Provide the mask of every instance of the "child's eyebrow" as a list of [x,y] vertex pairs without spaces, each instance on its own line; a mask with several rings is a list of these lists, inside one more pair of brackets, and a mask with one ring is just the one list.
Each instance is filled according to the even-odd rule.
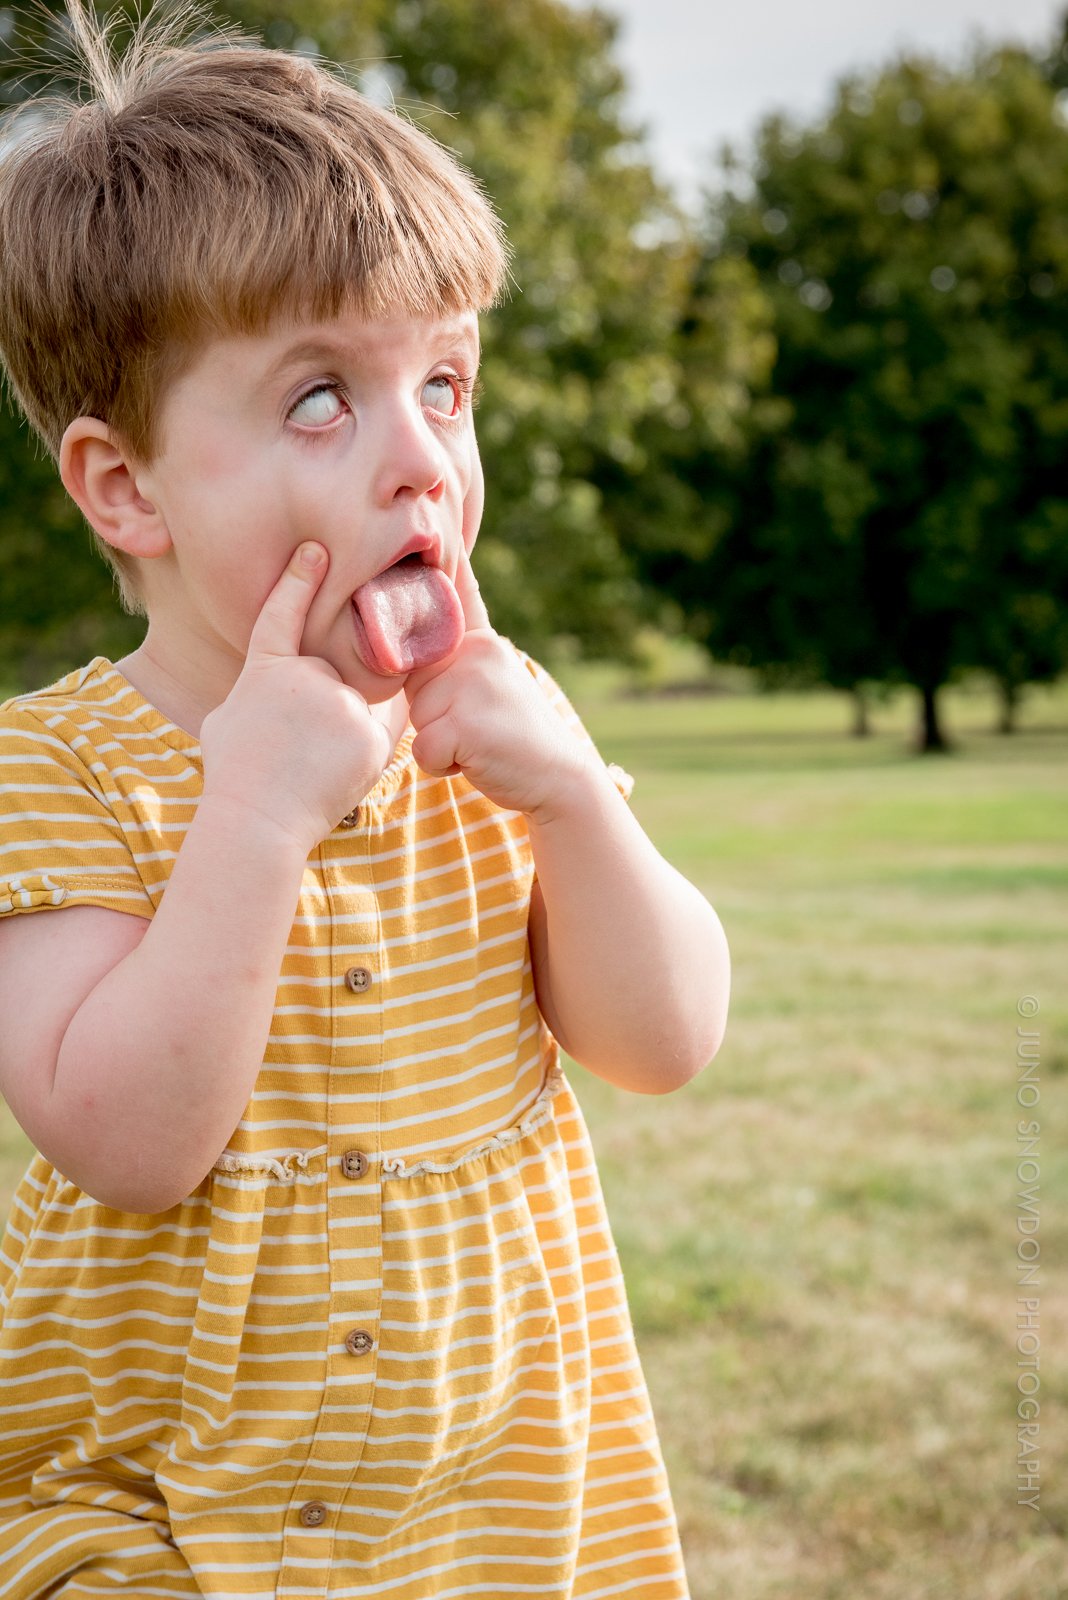
[[[359,342],[339,338],[313,337],[287,347],[263,372],[261,380],[264,387],[271,387],[283,379],[293,367],[360,359]],[[454,324],[443,324],[427,342],[434,345],[465,344],[477,366],[480,356],[480,346],[477,329],[458,321]]]
[[458,320],[453,323],[443,323],[440,329],[441,342],[454,344],[462,343],[467,346],[472,357],[477,364],[481,354],[478,324]]
[[314,338],[286,348],[265,370],[260,377],[263,386],[269,388],[286,376],[291,368],[319,364],[323,362],[333,363],[342,358],[351,357],[353,353],[351,346],[340,340],[335,341]]

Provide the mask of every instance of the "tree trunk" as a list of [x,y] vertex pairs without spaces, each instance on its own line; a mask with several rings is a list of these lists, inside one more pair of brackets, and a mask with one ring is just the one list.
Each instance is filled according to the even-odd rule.
[[1000,699],[1000,710],[997,728],[998,734],[1007,735],[1016,732],[1016,717],[1020,700],[1020,686],[1009,679],[999,679],[998,684]]
[[943,733],[939,718],[937,698],[937,685],[921,685],[922,707],[922,723],[918,748],[920,753],[937,753],[949,751],[950,745]]
[[850,692],[852,701],[853,713],[853,721],[851,729],[851,735],[856,738],[864,738],[870,736],[871,730],[868,714],[868,703],[866,694],[861,686],[855,685]]

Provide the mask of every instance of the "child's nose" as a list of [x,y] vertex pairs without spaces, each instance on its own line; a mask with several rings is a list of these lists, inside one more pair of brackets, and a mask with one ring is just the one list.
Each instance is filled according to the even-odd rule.
[[425,495],[436,502],[444,492],[447,459],[440,443],[423,417],[396,416],[391,425],[384,429],[380,444],[379,463],[375,484],[375,498],[380,505],[387,508],[399,497],[419,498]]

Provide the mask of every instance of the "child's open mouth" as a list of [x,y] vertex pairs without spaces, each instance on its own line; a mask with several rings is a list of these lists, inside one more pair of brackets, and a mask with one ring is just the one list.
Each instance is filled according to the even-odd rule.
[[452,582],[440,568],[426,564],[418,553],[406,556],[364,584],[351,596],[357,652],[365,667],[380,675],[402,676],[452,654],[462,638],[466,627],[461,604]]

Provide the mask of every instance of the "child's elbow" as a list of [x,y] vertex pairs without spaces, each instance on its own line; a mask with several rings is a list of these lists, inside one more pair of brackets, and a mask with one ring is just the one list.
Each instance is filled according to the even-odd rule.
[[199,1177],[192,1171],[179,1173],[166,1163],[150,1161],[143,1152],[135,1152],[133,1158],[109,1168],[100,1163],[86,1164],[74,1160],[63,1174],[99,1205],[109,1210],[140,1216],[157,1216],[170,1211],[185,1202],[198,1185]]
[[725,1018],[712,1029],[706,1029],[688,1038],[685,1044],[673,1051],[665,1051],[660,1057],[656,1072],[650,1075],[647,1092],[660,1095],[671,1093],[688,1085],[707,1067],[717,1054],[725,1034]]
[[80,1185],[89,1198],[106,1209],[135,1216],[158,1216],[171,1210],[188,1198],[188,1192],[178,1193],[174,1185],[134,1182],[102,1176],[99,1181],[92,1179]]
[[699,994],[690,994],[680,1008],[673,1037],[665,1041],[660,1057],[660,1069],[652,1093],[668,1093],[683,1087],[699,1075],[717,1055],[725,1039],[729,1002],[730,969],[724,941],[713,984]]

